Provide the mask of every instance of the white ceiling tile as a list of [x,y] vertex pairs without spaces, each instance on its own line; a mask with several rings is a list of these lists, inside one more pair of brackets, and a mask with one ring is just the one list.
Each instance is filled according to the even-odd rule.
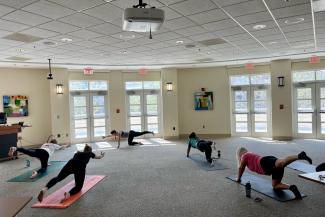
[[82,49],[84,49],[84,47],[78,45],[70,44],[66,44],[58,46],[55,48],[60,48],[65,50],[74,51],[78,51]]
[[278,28],[276,24],[272,19],[271,21],[267,21],[256,23],[244,25],[244,28],[248,30],[248,31],[252,33],[255,32],[262,31],[260,30],[256,30],[252,28],[256,25],[264,25],[266,26],[265,29],[261,29],[263,30],[268,29],[274,28]]
[[172,39],[179,38],[182,36],[174,32],[165,32],[167,33],[155,34],[154,33],[153,37],[155,40],[164,41],[170,40]]
[[27,12],[21,10],[17,10],[1,18],[7,20],[24,24],[32,26],[41,25],[39,24],[45,23],[51,21],[51,19],[41,16],[37,15]]
[[177,3],[172,5],[171,8],[172,8],[177,11],[181,14],[185,15],[185,16],[198,13],[216,8],[216,5],[209,0],[199,0],[201,1],[193,0],[188,0],[186,1]]
[[166,6],[174,4],[178,2],[185,1],[183,0],[158,0],[165,5],[168,5]]
[[84,13],[100,19],[104,20],[108,22],[115,20],[117,18],[118,18],[122,19],[123,11],[122,9],[113,5],[109,4],[104,4],[106,5],[102,5],[83,11],[83,13]]
[[262,12],[254,13],[253,14],[245,15],[237,17],[236,18],[237,21],[242,25],[252,24],[255,23],[259,23],[267,21],[273,21],[273,19],[270,14],[269,12],[265,11]]
[[[84,40],[83,39],[73,36],[64,34],[62,35],[63,34],[59,35],[49,38],[50,39],[55,41],[58,42],[65,44],[68,44],[80,41]],[[64,38],[68,38],[73,40],[70,42],[63,42],[61,39]]]
[[223,7],[230,5],[238,4],[243,2],[250,1],[248,0],[211,0],[220,6]]
[[93,41],[105,44],[112,44],[120,42],[122,42],[122,40],[108,36],[104,36],[106,37],[102,37],[91,39],[91,41]]
[[104,51],[99,50],[88,48],[80,50],[81,52],[89,54],[98,54],[106,52]]
[[56,3],[69,8],[77,11],[81,11],[104,3],[106,3],[102,0],[48,0],[54,3]]
[[81,30],[80,30],[73,32],[67,34],[70,35],[80,38],[85,39],[90,39],[100,37],[104,35],[95,32],[83,29]]
[[88,40],[84,40],[82,41],[72,42],[72,44],[81,46],[90,48],[95,47],[97,47],[102,45],[104,44],[97,42]]
[[164,42],[159,42],[155,43],[147,44],[146,46],[152,49],[158,49],[167,47],[172,46],[170,43]]
[[292,1],[288,0],[290,1],[280,0],[267,0],[266,2],[268,6],[270,9],[274,9],[288,7],[300,4],[306,4],[310,3],[310,0],[294,0]]
[[16,32],[24,29],[28,28],[30,27],[26,25],[13,22],[0,19],[0,29],[3,30]]
[[257,31],[251,32],[255,37],[261,37],[269,35],[277,34],[281,34],[280,30],[277,28],[271,28],[269,29],[265,29]]
[[0,5],[0,16],[2,16],[11,12],[15,10],[15,8],[10,7],[2,5]]
[[102,24],[95,26],[89,27],[86,29],[91,30],[95,32],[107,35],[115,34],[123,31],[122,30],[122,29],[118,27],[115,26],[115,25],[108,23],[104,23],[106,24]]
[[[116,6],[124,9],[127,8],[132,8],[134,4],[135,5],[138,5],[138,1],[130,0],[116,0],[118,1],[113,1],[110,3]],[[155,0],[149,0],[151,1],[147,0],[149,1],[145,1],[143,2],[148,4],[147,8],[148,7],[161,7],[164,5],[159,2]]]
[[18,9],[25,6],[37,1],[39,0],[0,0],[0,4],[1,4],[12,7]]
[[[177,38],[166,41],[163,42],[176,46],[179,46],[184,47],[184,45],[189,43],[193,43],[193,40],[192,40],[188,38],[180,37],[182,38]],[[183,41],[183,43],[175,43],[179,41]]]
[[227,20],[223,20],[215,22],[205,24],[201,25],[206,29],[210,31],[220,30],[222,29],[226,29],[234,27],[238,26],[237,25],[232,19],[225,19]]
[[189,38],[194,41],[199,41],[206,40],[210,39],[217,38],[217,36],[211,33],[206,33],[202,34],[193,36],[191,36]]
[[153,39],[149,39],[147,36],[143,37],[130,40],[129,41],[130,43],[138,45],[145,45],[154,43],[158,43],[159,41],[155,39],[155,33],[153,36]]
[[65,23],[74,25],[80,27],[85,28],[90,26],[97,25],[105,22],[101,20],[100,20],[82,13],[77,13],[60,19],[58,20]]
[[163,7],[159,9],[162,9],[165,13],[165,19],[166,21],[169,20],[177,18],[182,17],[182,15],[173,10],[168,7]]
[[39,26],[41,28],[46,29],[52,31],[50,30],[64,34],[70,32],[75,31],[81,28],[75,26],[60,22],[56,21],[51,21],[53,22],[46,23]]
[[0,38],[1,38],[8,35],[13,33],[13,32],[2,30],[0,30]]
[[35,13],[49,18],[56,19],[75,13],[76,12],[72,10],[62,6],[43,0],[42,0],[22,8],[22,10]]
[[248,14],[257,13],[257,12],[266,11],[266,9],[264,5],[261,0],[253,0],[245,2],[244,2],[237,4],[224,7],[224,8],[231,16],[236,17]]
[[193,26],[195,27],[191,27],[178,30],[175,30],[176,33],[186,36],[188,36],[200,34],[207,32],[208,31],[200,26]]
[[232,35],[241,34],[246,33],[246,31],[244,31],[241,27],[237,26],[239,27],[235,27],[219,30],[215,31],[212,33],[221,37]]
[[215,9],[207,11],[192,15],[191,15],[187,17],[196,23],[199,24],[203,24],[211,22],[219,21],[220,20],[227,19],[228,17],[226,14],[225,15],[221,9]]
[[288,7],[272,10],[272,12],[276,19],[280,19],[281,18],[297,16],[302,15],[311,14],[311,9],[310,4],[301,4],[303,5],[298,5],[290,7]]
[[44,38],[52,37],[61,34],[56,32],[55,32],[42,29],[41,29],[34,27],[35,28],[31,28],[20,32],[21,33],[27,34],[39,37]]
[[140,34],[133,32],[123,31],[121,32],[120,32],[116,34],[111,34],[110,36],[115,38],[120,39],[124,41],[128,41],[136,38],[140,38],[144,36]]
[[186,17],[183,17],[179,18],[171,20],[168,21],[163,24],[164,27],[170,29],[170,30],[174,30],[182,28],[190,27],[191,26],[195,26],[196,24],[187,18]]
[[124,41],[122,42],[114,43],[114,45],[115,47],[124,48],[134,47],[134,44]]
[[144,52],[144,53],[153,49],[150,48],[145,46],[136,46],[138,47],[134,47],[128,48],[128,51],[137,52],[137,53],[140,52]]
[[24,44],[25,43],[17,41],[4,39],[1,38],[0,40],[0,44],[11,46],[16,46]]

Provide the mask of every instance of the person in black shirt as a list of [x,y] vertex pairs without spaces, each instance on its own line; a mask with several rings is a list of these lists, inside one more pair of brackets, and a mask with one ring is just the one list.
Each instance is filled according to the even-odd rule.
[[128,144],[129,146],[142,145],[142,143],[140,142],[135,142],[132,140],[136,137],[138,137],[146,134],[150,134],[154,135],[154,132],[152,131],[145,131],[139,132],[131,130],[129,131],[121,131],[117,132],[116,130],[112,130],[111,133],[112,134],[108,136],[104,136],[101,138],[107,138],[115,140],[119,141],[118,142],[118,149],[120,146],[120,140],[123,139],[128,139]]
[[63,180],[68,176],[72,174],[74,174],[75,181],[75,185],[69,192],[65,192],[64,195],[62,202],[71,196],[81,191],[82,188],[84,183],[85,175],[86,171],[86,167],[90,159],[91,158],[96,159],[100,159],[104,156],[105,152],[101,152],[101,155],[97,156],[92,152],[92,148],[87,143],[84,148],[83,152],[77,152],[73,157],[62,169],[59,173],[58,176],[50,180],[46,185],[40,192],[38,196],[39,203],[40,202],[42,202],[44,195],[48,190],[49,189],[59,182]]

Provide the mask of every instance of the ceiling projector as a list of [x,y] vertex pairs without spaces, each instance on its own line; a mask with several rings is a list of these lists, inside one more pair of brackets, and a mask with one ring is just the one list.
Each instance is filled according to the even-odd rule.
[[134,5],[133,8],[127,8],[124,10],[123,17],[123,30],[125,31],[142,32],[154,32],[160,29],[161,26],[164,21],[164,12],[163,10],[152,7],[153,8],[146,8],[144,7],[148,4],[141,2],[143,1],[139,1],[139,5]]

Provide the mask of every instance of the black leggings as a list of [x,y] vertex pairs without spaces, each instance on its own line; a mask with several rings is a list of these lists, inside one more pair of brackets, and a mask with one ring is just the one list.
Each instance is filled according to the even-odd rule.
[[80,166],[80,162],[74,160],[70,160],[62,169],[58,175],[58,176],[52,179],[47,183],[46,187],[49,189],[59,182],[63,180],[68,176],[72,174],[74,174],[75,182],[75,187],[74,187],[69,191],[70,195],[73,195],[81,191],[81,190],[83,186],[85,177],[86,167],[82,166]]
[[49,154],[46,150],[42,149],[33,149],[17,148],[17,152],[20,152],[32,157],[35,157],[39,159],[41,163],[41,168],[36,172],[40,173],[44,173],[47,169],[48,164]]
[[214,143],[211,141],[200,140],[197,145],[198,145],[198,149],[202,152],[205,152],[206,158],[206,160],[210,163],[212,163],[211,154],[212,154],[212,150],[211,145]]
[[137,132],[132,130],[130,131],[129,132],[128,141],[128,145],[131,146],[133,146],[139,144],[138,142],[133,142],[133,139],[136,137],[141,136],[145,134],[149,134],[153,133],[149,131]]

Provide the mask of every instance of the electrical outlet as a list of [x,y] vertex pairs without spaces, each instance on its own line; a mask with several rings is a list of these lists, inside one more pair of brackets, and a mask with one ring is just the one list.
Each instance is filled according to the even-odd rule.
[[62,136],[59,134],[57,134],[57,138],[60,138]]
[[203,125],[203,130],[205,127],[205,125]]
[[176,129],[176,127],[173,127],[174,132]]

